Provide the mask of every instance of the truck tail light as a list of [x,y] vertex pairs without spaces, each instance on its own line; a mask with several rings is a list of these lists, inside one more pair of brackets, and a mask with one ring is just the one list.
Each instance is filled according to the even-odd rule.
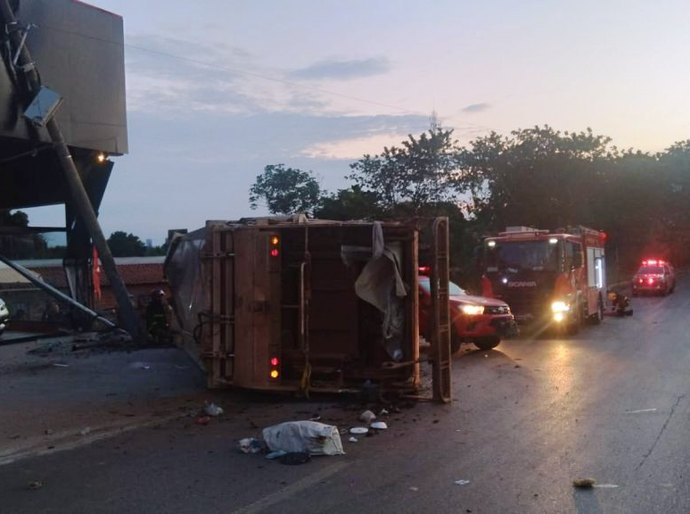
[[276,235],[274,235],[270,237],[270,252],[271,257],[278,257],[280,254],[280,248],[279,250],[280,242],[280,237]]
[[273,380],[277,380],[280,376],[280,369],[279,371],[280,359],[276,356],[270,357],[269,364],[270,364],[269,377]]

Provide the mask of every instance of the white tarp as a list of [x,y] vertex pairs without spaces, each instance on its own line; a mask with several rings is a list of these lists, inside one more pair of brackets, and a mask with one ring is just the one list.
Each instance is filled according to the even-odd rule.
[[263,438],[270,451],[305,452],[311,455],[340,455],[344,453],[340,435],[337,427],[313,421],[292,421],[268,427],[263,430]]

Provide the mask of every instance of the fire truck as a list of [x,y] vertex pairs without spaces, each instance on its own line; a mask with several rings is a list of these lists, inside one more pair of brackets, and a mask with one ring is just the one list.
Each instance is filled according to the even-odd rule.
[[575,334],[586,320],[596,324],[603,319],[606,291],[605,248],[606,236],[604,232],[580,226],[563,228],[552,231],[520,226],[510,227],[496,236],[486,237],[484,241],[481,264],[482,270],[482,291],[484,296],[499,298],[508,303],[518,323],[533,326],[537,329],[558,328]]

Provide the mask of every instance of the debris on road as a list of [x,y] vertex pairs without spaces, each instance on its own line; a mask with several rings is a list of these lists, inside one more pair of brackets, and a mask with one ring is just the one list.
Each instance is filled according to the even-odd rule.
[[385,422],[381,421],[377,421],[370,424],[371,428],[378,430],[384,430],[388,428],[387,424]]
[[265,448],[265,444],[261,441],[257,439],[253,438],[243,438],[238,442],[238,446],[241,452],[247,454],[254,454],[262,452]]
[[28,483],[28,488],[32,490],[36,490],[42,488],[44,484],[40,481],[33,481]]
[[311,455],[339,455],[344,453],[340,435],[337,427],[313,421],[296,421],[292,422],[286,422],[263,429],[263,438],[270,451],[283,450],[289,453],[307,452]]
[[69,367],[69,364],[63,363],[53,363],[53,366],[56,367],[60,367],[65,368]]
[[376,419],[376,415],[370,410],[365,410],[367,411],[362,412],[359,417],[359,420],[365,423],[369,424]]
[[642,409],[629,411],[625,411],[626,414],[635,414],[652,412],[656,412],[658,410],[655,408],[651,408],[647,409]]
[[89,434],[91,432],[91,428],[90,427],[86,427],[80,431],[80,435],[84,436]]
[[214,403],[208,403],[208,401],[205,405],[204,410],[205,414],[212,417],[216,417],[224,413],[224,410],[219,406]]
[[455,484],[461,486],[468,485],[470,482],[470,480],[467,480],[462,479],[454,481]]
[[288,452],[278,459],[281,464],[292,465],[298,465],[306,463],[310,461],[311,457],[310,453],[306,452]]
[[209,424],[211,420],[210,416],[198,416],[195,420],[196,425],[200,425],[204,426]]
[[579,478],[574,480],[573,481],[573,485],[575,488],[590,489],[594,487],[596,483],[595,479],[589,478]]
[[354,435],[366,435],[369,431],[370,430],[366,427],[354,427],[350,428],[349,432]]
[[356,437],[352,436],[348,439],[349,442],[356,443],[358,442],[358,439]]
[[273,460],[281,457],[287,454],[288,453],[282,450],[276,450],[278,451],[273,451],[268,453],[265,457],[266,459]]

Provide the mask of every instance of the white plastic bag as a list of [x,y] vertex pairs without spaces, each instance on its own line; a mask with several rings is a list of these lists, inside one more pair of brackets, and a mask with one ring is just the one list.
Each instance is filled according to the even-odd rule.
[[296,421],[287,422],[265,428],[263,432],[263,439],[271,451],[300,452],[306,452],[312,455],[339,455],[344,453],[340,435],[337,427],[313,421]]

